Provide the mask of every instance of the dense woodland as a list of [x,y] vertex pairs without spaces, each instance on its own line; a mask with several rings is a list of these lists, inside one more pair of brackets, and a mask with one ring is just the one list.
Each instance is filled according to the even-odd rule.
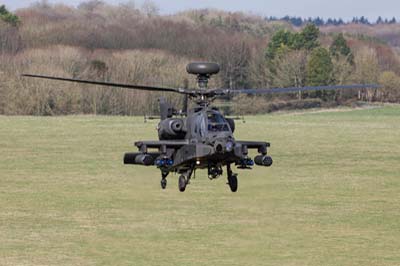
[[400,25],[392,20],[375,23],[324,23],[318,26],[305,20],[298,26],[284,19],[268,19],[249,14],[224,12],[216,10],[193,10],[167,16],[158,15],[158,7],[148,0],[140,7],[131,1],[118,5],[111,5],[95,0],[85,2],[76,7],[64,5],[50,5],[45,0],[11,14],[4,6],[0,8],[0,114],[17,115],[107,114],[112,115],[132,115],[153,114],[158,112],[157,100],[161,95],[180,106],[182,98],[176,95],[141,92],[22,78],[21,73],[30,73],[147,85],[182,87],[186,84],[195,87],[194,77],[186,75],[185,66],[192,61],[214,61],[220,63],[222,68],[221,74],[212,79],[210,87],[241,88],[265,88],[295,86],[363,83],[380,83],[384,88],[377,90],[278,95],[257,97],[241,96],[231,99],[236,104],[226,107],[227,111],[239,113],[262,113],[284,109],[352,104],[360,100],[365,101],[400,102]]

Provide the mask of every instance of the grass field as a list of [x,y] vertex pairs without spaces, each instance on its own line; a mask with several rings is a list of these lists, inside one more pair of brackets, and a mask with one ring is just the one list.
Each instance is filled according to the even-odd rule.
[[265,116],[248,117],[245,124],[238,121],[236,139],[269,141],[273,144],[270,151],[275,161],[272,168],[256,168],[252,171],[239,171],[239,192],[233,195],[223,179],[209,182],[205,172],[200,172],[185,193],[178,193],[176,176],[170,177],[168,189],[162,192],[159,186],[160,174],[157,169],[126,166],[122,165],[123,152],[134,151],[132,143],[136,140],[147,140],[156,138],[155,123],[143,124],[143,118],[77,116],[49,118],[25,117],[0,117],[0,265],[223,265],[400,265],[400,107],[390,106],[377,109],[277,114]]

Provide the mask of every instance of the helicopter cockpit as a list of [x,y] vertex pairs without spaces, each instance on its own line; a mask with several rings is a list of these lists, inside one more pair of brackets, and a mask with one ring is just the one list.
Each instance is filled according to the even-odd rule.
[[203,112],[199,112],[196,117],[197,118],[193,121],[194,123],[193,132],[195,136],[199,136],[203,138],[207,136],[209,132],[210,133],[226,133],[231,134],[232,132],[228,122],[219,112],[215,111],[211,111]]
[[229,125],[225,118],[219,113],[217,112],[211,111],[207,113],[208,127],[208,131],[211,132],[230,132],[230,130]]

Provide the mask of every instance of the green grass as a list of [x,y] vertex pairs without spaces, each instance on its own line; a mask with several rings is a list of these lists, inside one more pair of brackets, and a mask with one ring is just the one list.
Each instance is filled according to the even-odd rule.
[[154,168],[131,167],[122,165],[123,152],[134,151],[132,143],[136,140],[147,140],[156,138],[155,123],[144,124],[142,118],[77,116],[51,118],[17,117],[0,117],[0,265],[250,265],[400,265],[400,107],[391,106],[378,109],[296,114],[292,113],[250,117],[245,124],[238,121],[236,139],[270,141],[272,145],[270,152],[275,161],[272,168],[256,168],[252,171],[239,171],[239,193],[231,194],[224,178],[209,182],[205,172],[199,172],[186,193],[178,193],[176,176],[170,176],[168,189],[162,192],[159,187],[160,173]]

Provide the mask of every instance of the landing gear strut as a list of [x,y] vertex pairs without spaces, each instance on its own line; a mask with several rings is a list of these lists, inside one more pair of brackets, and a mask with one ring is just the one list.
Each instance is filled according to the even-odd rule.
[[190,183],[191,176],[194,170],[193,168],[187,171],[187,172],[182,174],[179,178],[178,183],[178,187],[180,192],[184,192],[186,190],[186,186]]
[[228,180],[228,184],[232,192],[237,192],[238,188],[238,183],[237,174],[232,172],[230,163],[229,165],[228,163],[227,168]]
[[180,192],[184,192],[186,190],[187,182],[186,177],[183,175],[182,175],[179,177],[178,186]]
[[164,191],[166,189],[167,185],[167,179],[166,179],[169,173],[167,172],[162,172],[162,178],[160,184],[161,182],[161,187]]

